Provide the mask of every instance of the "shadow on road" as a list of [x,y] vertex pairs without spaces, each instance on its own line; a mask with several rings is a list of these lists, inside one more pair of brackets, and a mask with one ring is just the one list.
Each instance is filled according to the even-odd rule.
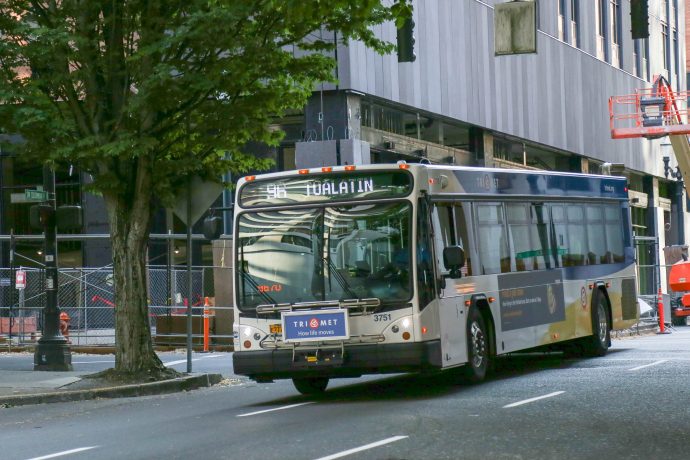
[[[385,400],[420,400],[464,392],[475,386],[464,379],[460,369],[453,369],[442,372],[417,374],[402,374],[372,381],[362,381],[354,380],[352,384],[331,387],[323,394],[307,396],[298,395],[273,401],[269,404],[290,404],[304,401],[335,402],[339,403],[384,401]],[[509,379],[554,369],[562,369],[582,365],[584,358],[567,358],[561,353],[527,353],[513,354],[498,358],[495,362],[495,368],[488,380],[481,385],[486,385],[493,381]],[[614,353],[623,350],[610,350]],[[262,402],[262,406],[270,402]]]

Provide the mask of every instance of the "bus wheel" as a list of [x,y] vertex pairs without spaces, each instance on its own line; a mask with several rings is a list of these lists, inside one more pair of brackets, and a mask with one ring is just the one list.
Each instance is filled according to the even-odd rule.
[[478,383],[485,379],[489,366],[490,353],[489,352],[488,333],[484,318],[480,313],[477,308],[470,308],[467,326],[467,340],[468,362],[463,368],[463,375],[470,383]]
[[584,340],[584,351],[586,356],[595,357],[604,356],[607,352],[610,345],[610,328],[608,312],[608,304],[606,298],[600,290],[595,293],[595,298],[592,304],[592,319],[593,335]]
[[316,394],[324,392],[330,380],[326,377],[308,377],[306,378],[293,378],[292,380],[295,387],[301,394],[305,395],[309,395]]

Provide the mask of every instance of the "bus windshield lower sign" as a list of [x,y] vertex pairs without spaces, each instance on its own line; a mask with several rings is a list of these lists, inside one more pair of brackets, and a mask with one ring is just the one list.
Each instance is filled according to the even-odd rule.
[[349,330],[347,320],[347,310],[343,309],[333,309],[329,310],[322,310],[291,312],[286,312],[282,314],[283,331],[283,342],[289,342],[321,341],[328,340],[343,340],[349,338]]

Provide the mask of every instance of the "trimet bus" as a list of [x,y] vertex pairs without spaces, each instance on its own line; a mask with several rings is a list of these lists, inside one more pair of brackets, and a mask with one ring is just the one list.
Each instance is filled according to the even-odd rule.
[[619,177],[536,171],[403,164],[331,167],[249,176],[239,181],[235,214],[235,372],[262,382],[291,377],[300,393],[323,392],[330,378],[359,376],[363,374],[435,370],[460,367],[470,381],[482,381],[497,355],[556,344],[596,357],[605,354],[610,345],[610,330],[628,327],[638,321],[634,257],[626,180]]

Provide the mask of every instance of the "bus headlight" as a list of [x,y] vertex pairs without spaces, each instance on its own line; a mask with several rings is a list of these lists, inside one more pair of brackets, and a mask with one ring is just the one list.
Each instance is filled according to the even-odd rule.
[[409,329],[411,325],[411,320],[408,318],[404,318],[401,324],[404,329]]

